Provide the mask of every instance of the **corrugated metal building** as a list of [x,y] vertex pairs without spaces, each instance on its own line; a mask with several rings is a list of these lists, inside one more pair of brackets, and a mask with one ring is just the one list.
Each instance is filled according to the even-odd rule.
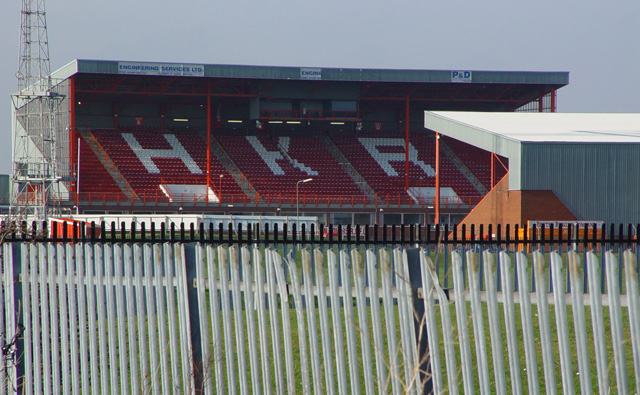
[[579,220],[613,223],[640,223],[640,114],[596,114],[437,112],[426,111],[424,122],[427,129],[465,142],[505,157],[509,158],[509,190],[552,190]]
[[0,174],[0,211],[5,212],[8,208],[10,204],[11,193],[10,184],[10,175]]

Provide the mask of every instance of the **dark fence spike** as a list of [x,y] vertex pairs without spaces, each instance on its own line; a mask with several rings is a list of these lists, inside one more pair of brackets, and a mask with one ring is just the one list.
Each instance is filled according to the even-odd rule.
[[370,230],[369,224],[365,224],[364,227],[364,240],[366,245],[369,245],[370,243],[370,239],[369,228]]

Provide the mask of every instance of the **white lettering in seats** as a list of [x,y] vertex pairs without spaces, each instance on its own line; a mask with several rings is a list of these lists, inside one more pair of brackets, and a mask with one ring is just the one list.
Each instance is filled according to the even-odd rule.
[[285,173],[276,160],[283,160],[284,158],[282,154],[278,151],[268,151],[256,136],[246,136],[246,138],[260,156],[271,170],[275,174],[280,175],[284,175]]
[[[273,173],[277,175],[283,175],[286,173],[277,162],[277,160],[286,160],[293,166],[310,175],[318,175],[318,172],[312,169],[296,159],[290,157],[288,153],[290,140],[289,137],[280,137],[278,143],[282,150],[270,151],[264,146],[256,136],[247,136],[246,138],[251,145],[264,161]],[[286,154],[288,158],[284,158]]]
[[171,149],[144,149],[131,133],[122,133],[122,136],[145,167],[149,173],[160,173],[160,171],[151,158],[176,158],[181,160],[190,171],[192,174],[202,174],[202,171],[193,159],[175,136],[171,134],[164,134],[164,137],[171,146]]
[[[388,146],[405,148],[405,142],[403,139],[395,138],[359,138],[359,140],[369,153],[389,176],[397,176],[399,175],[393,167],[390,162],[405,162],[405,152],[380,152],[379,147]],[[418,152],[410,142],[409,145],[409,161],[420,167],[429,177],[435,177],[435,171],[431,165],[427,164],[418,158]]]
[[[303,163],[294,158],[291,158],[293,166],[308,174],[308,175],[312,175],[317,176],[318,172],[307,166]],[[289,154],[290,137],[279,137],[279,143],[283,150],[288,154]]]

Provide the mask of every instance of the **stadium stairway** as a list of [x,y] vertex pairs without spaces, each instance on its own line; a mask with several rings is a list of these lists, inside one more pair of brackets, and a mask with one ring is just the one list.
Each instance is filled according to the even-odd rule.
[[335,159],[339,163],[354,182],[362,191],[366,195],[368,200],[375,201],[375,194],[373,190],[362,176],[352,165],[334,143],[325,135],[319,135],[318,138],[323,144]]
[[440,147],[442,151],[448,158],[464,176],[469,182],[478,192],[482,197],[488,193],[488,190],[482,183],[464,163],[452,149],[441,139],[440,142]]
[[90,132],[79,132],[80,135],[91,149],[104,168],[111,176],[116,184],[124,195],[129,199],[138,199],[138,198],[134,191],[125,178],[120,172],[113,162],[97,141],[94,135]]
[[257,193],[255,189],[226,152],[215,138],[214,136],[210,136],[211,146],[211,150],[229,173],[234,177],[234,179],[248,198],[256,202]]

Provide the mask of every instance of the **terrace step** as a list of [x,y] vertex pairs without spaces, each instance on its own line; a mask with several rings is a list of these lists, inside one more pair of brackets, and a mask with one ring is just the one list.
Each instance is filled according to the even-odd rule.
[[139,199],[136,193],[111,159],[97,141],[94,135],[90,132],[82,132],[81,130],[80,135],[92,150],[103,166],[111,176],[116,184],[124,195],[129,199]]
[[337,162],[342,166],[345,171],[352,179],[369,200],[374,201],[375,199],[375,193],[362,176],[351,164],[335,144],[325,135],[319,135],[318,138],[328,150]]
[[251,200],[256,201],[258,194],[254,187],[244,175],[235,163],[222,147],[218,141],[214,136],[210,136],[211,146],[211,150],[229,173],[233,176],[236,183],[240,186],[242,190]]
[[464,163],[456,153],[440,138],[440,147],[442,151],[478,192],[482,197],[488,193],[488,190],[473,173]]

